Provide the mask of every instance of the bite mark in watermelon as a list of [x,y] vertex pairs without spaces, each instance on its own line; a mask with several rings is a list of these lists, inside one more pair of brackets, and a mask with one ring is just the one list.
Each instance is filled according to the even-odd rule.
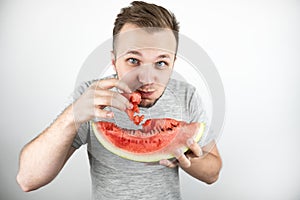
[[[93,122],[93,129],[97,139],[104,147],[113,153],[125,158],[136,161],[145,162],[153,162],[165,159],[173,158],[175,150],[180,149],[184,152],[188,150],[186,143],[188,139],[193,138],[197,142],[199,141],[204,131],[205,125],[204,123],[188,123],[168,118],[164,118],[162,119],[149,119],[144,122],[141,129],[137,130],[124,129],[119,127],[113,123],[100,121],[98,122]],[[141,96],[139,92],[130,93],[129,100],[133,105],[133,109],[127,109],[126,112],[130,119],[138,126],[144,119],[144,115],[139,116],[134,114],[139,112],[138,104],[141,102]]]
[[123,129],[110,122],[93,122],[93,128],[96,136],[99,142],[107,149],[113,153],[125,158],[136,161],[145,162],[153,162],[174,157],[174,153],[176,149],[180,149],[184,152],[188,150],[186,143],[189,138],[193,138],[197,143],[200,139],[204,130],[204,123],[188,123],[168,118],[164,119],[153,119],[147,120],[147,124],[145,123],[142,129],[136,130]]

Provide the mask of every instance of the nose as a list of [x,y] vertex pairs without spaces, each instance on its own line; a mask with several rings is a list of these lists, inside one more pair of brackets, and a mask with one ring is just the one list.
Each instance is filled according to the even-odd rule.
[[149,65],[145,65],[141,67],[139,72],[138,77],[139,82],[143,84],[143,85],[147,84],[151,84],[154,83],[155,79],[155,75],[154,70],[151,64],[147,64]]

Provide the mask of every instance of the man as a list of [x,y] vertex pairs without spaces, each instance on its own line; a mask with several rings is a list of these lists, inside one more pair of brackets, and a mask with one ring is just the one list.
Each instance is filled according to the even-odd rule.
[[175,16],[162,7],[144,2],[132,2],[131,6],[123,9],[117,17],[113,33],[114,37],[112,56],[112,63],[117,75],[96,81],[90,81],[83,84],[74,92],[72,104],[67,107],[47,129],[24,147],[20,155],[20,165],[17,180],[21,188],[25,191],[38,189],[53,180],[73,153],[83,144],[88,144],[89,158],[91,167],[92,189],[92,199],[181,199],[178,174],[178,166],[195,178],[210,184],[216,181],[221,167],[221,159],[213,138],[207,136],[198,144],[190,138],[187,142],[190,151],[185,154],[180,151],[174,151],[175,160],[161,160],[157,165],[149,165],[124,159],[107,151],[96,139],[91,127],[91,121],[97,119],[115,122],[122,127],[126,127],[128,122],[126,118],[125,110],[132,107],[125,94],[138,90],[142,94],[141,111],[146,117],[161,118],[165,117],[180,118],[187,122],[200,121],[205,118],[203,109],[194,88],[186,83],[170,79],[176,57],[176,52],[178,44],[178,23]]

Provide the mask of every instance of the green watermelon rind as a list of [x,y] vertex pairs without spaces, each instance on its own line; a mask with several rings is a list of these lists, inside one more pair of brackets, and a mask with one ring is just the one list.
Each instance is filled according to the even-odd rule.
[[[109,151],[123,158],[134,161],[141,162],[157,162],[164,159],[170,159],[175,157],[174,155],[170,154],[159,154],[155,155],[150,153],[149,155],[143,154],[135,154],[128,152],[125,151],[117,147],[116,147],[103,136],[103,134],[98,132],[96,123],[92,121],[92,125],[93,131],[98,141]],[[200,127],[198,131],[198,133],[194,138],[195,142],[199,142],[201,138],[203,135],[205,128],[205,123],[200,123]],[[182,152],[186,152],[188,149],[188,147],[184,146],[180,148]]]

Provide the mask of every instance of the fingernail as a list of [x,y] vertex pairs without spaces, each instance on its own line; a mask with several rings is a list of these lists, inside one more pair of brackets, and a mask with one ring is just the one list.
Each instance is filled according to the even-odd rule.
[[133,104],[129,103],[128,108],[131,109],[133,108]]
[[202,156],[203,154],[203,152],[201,148],[200,149],[199,156]]
[[191,166],[191,162],[189,161],[185,163],[184,166],[185,168],[189,168]]
[[190,147],[194,142],[195,141],[191,138],[187,140],[187,146]]
[[132,93],[132,90],[127,86],[125,90],[123,91],[127,93]]
[[168,165],[168,161],[166,160],[160,160],[159,163],[160,165],[164,165],[164,166]]
[[181,149],[177,149],[175,152],[175,157],[177,158],[181,157],[183,153]]

